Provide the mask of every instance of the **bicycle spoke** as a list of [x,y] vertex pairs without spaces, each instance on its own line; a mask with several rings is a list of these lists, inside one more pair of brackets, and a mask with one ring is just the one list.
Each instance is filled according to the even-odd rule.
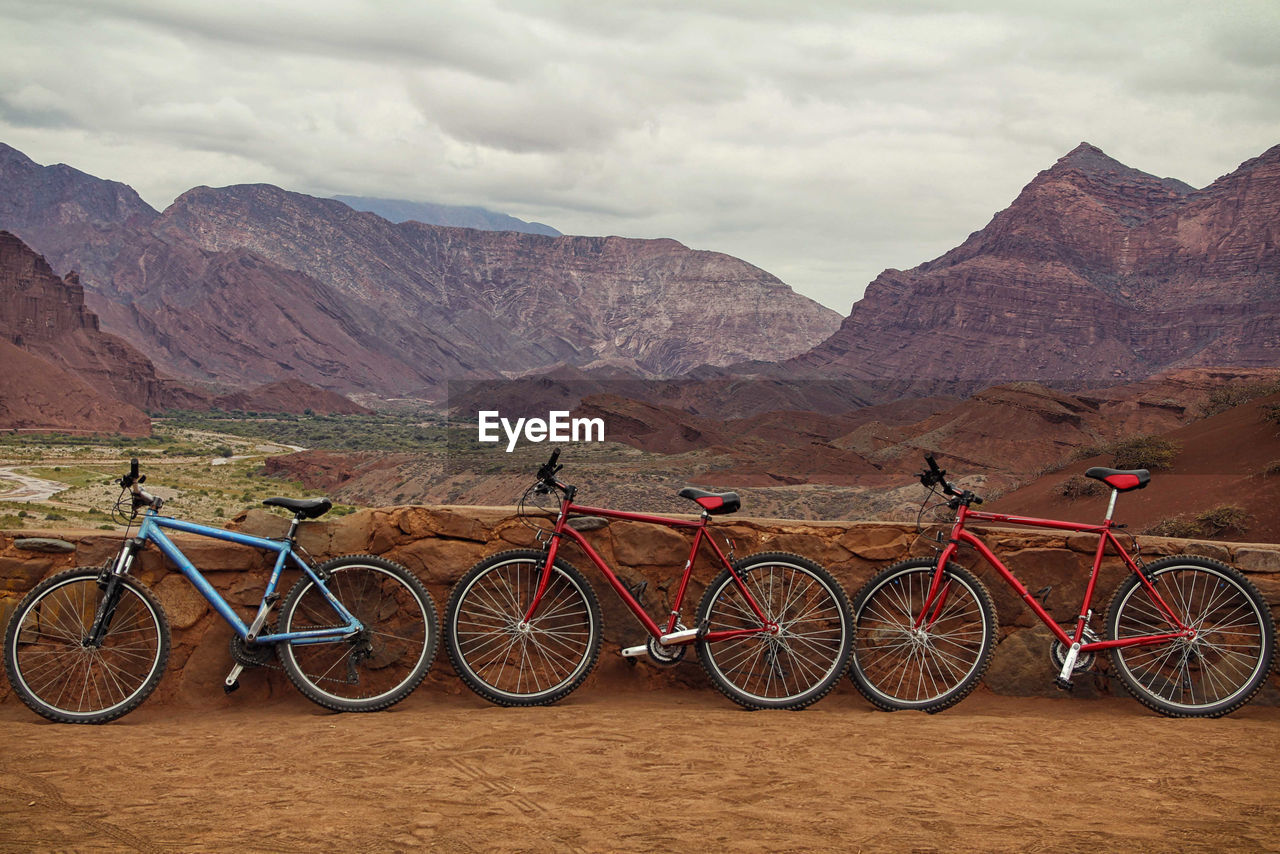
[[855,612],[853,680],[867,697],[882,708],[916,708],[935,712],[960,700],[974,688],[990,660],[994,631],[994,616],[986,591],[976,579],[952,566],[936,596],[928,598],[937,571],[931,560],[914,559],[890,568],[869,582],[859,594]]

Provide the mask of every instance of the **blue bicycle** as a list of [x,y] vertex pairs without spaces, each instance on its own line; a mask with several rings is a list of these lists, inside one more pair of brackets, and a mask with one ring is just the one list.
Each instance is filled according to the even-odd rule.
[[[439,641],[435,604],[422,582],[406,568],[385,559],[366,555],[340,557],[314,567],[301,556],[294,537],[301,522],[321,516],[332,507],[329,499],[268,498],[263,504],[287,509],[295,517],[284,539],[270,539],[187,522],[160,513],[164,501],[142,489],[137,459],[120,481],[121,498],[117,505],[130,522],[143,515],[136,537],[127,537],[114,561],[102,567],[69,569],[42,581],[21,601],[11,617],[4,638],[4,662],[10,683],[18,697],[37,714],[61,723],[106,723],[138,707],[160,683],[172,643],[167,616],[158,598],[129,572],[136,556],[148,543],[154,543],[234,630],[230,651],[234,663],[223,685],[228,693],[236,688],[242,670],[278,661],[290,680],[305,697],[335,711],[373,711],[387,708],[408,696],[427,675]],[[199,535],[276,553],[274,566],[255,616],[247,625],[166,534],[167,530]],[[286,565],[302,573],[280,607],[274,631],[265,626],[281,597],[277,590]]]

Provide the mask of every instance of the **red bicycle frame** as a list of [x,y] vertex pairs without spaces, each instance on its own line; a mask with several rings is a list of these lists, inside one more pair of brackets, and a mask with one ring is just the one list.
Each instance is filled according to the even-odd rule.
[[[552,568],[563,538],[571,539],[601,572],[616,593],[651,635],[665,645],[686,645],[698,640],[713,642],[762,633],[777,633],[778,625],[770,622],[721,549],[708,532],[709,514],[705,512],[695,521],[586,506],[573,503],[571,493],[563,496],[538,587],[524,615],[524,622],[531,622],[549,584]],[[652,618],[580,532],[568,524],[570,514],[594,516],[653,524],[678,529],[694,529],[694,537],[678,590],[666,620],[666,631]],[[760,628],[700,632],[699,628],[676,630],[693,565],[700,547],[704,542],[709,545],[721,563],[728,571],[754,614],[760,621]]]
[[[949,541],[939,557],[931,588],[914,628],[931,623],[940,615],[948,593],[948,585],[944,583],[945,567],[962,545],[972,546],[984,560],[996,570],[1060,642],[1071,648],[1063,671],[1063,679],[1069,674],[1079,652],[1148,645],[1194,635],[1195,630],[1185,625],[1163,599],[1150,580],[1115,538],[1111,516],[1115,498],[1114,492],[1104,524],[1096,525],[971,510],[966,502],[959,502]],[[1076,620],[1074,634],[1068,635],[1022,583],[982,541],[964,526],[971,520],[1100,535],[1090,576]],[[1085,629],[1092,615],[1091,605],[1103,558],[1109,543],[1128,568],[1136,574],[1151,600],[1179,631],[1120,639],[1082,642]]]

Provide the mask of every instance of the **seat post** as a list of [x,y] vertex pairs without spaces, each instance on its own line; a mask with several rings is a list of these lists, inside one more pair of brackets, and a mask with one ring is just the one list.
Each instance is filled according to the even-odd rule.
[[1116,504],[1119,490],[1113,488],[1110,497],[1108,507],[1104,521],[1108,523],[1111,522]]

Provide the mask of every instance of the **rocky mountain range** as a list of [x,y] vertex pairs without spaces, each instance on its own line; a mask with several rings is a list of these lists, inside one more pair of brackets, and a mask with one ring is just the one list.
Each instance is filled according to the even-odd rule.
[[76,270],[104,327],[130,339],[166,373],[190,381],[240,388],[276,378],[294,378],[342,393],[363,392],[382,397],[440,394],[446,379],[542,371],[560,364],[621,367],[645,376],[676,374],[704,363],[724,365],[747,358],[776,360],[801,353],[836,329],[840,317],[757,268],[723,254],[691,250],[672,240],[548,236],[399,223],[340,204],[264,185],[190,189],[160,214],[122,184],[103,181],[66,166],[41,167],[16,150],[0,144],[0,225],[18,235],[62,271]]
[[474,206],[460,206],[346,195],[339,195],[332,197],[358,211],[371,212],[394,223],[417,221],[425,224],[476,229],[490,231],[512,231],[556,237],[561,236],[561,232],[545,224],[521,220],[515,217]]
[[999,382],[1032,380],[1066,388],[1139,380],[1165,370],[1196,366],[1270,367],[1280,365],[1280,144],[1201,190],[1124,166],[1084,142],[1030,182],[1010,206],[952,251],[908,271],[886,270],[870,286],[834,336],[784,365],[787,373],[870,379],[913,377],[922,388],[967,392]]

